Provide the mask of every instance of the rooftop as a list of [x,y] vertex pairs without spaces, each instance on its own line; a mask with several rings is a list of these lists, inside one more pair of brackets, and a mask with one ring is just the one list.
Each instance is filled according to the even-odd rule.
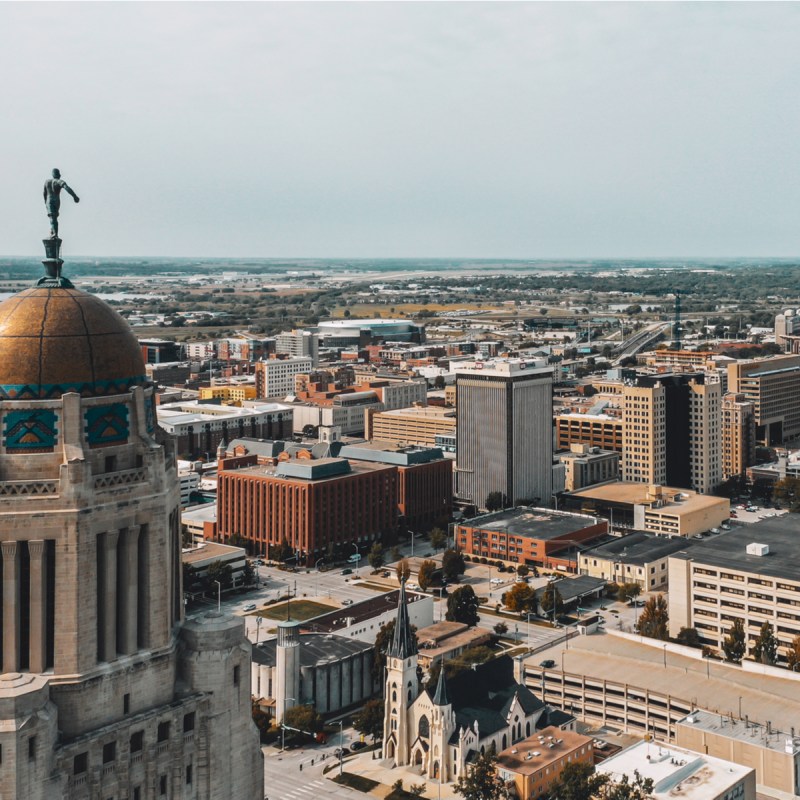
[[652,535],[639,532],[635,532],[619,538],[614,538],[598,546],[585,551],[582,556],[619,560],[631,565],[642,565],[659,558],[663,558],[677,552],[692,547],[685,539]]
[[[373,644],[352,638],[321,633],[300,633],[300,667],[306,667],[315,666],[340,660],[349,656],[373,649]],[[252,659],[254,663],[271,666],[276,666],[277,638],[272,638],[252,649]]]
[[[398,602],[399,588],[391,591],[316,617],[303,624],[303,628],[311,629],[318,632],[332,632],[347,625],[355,625],[381,615],[388,610],[396,611]],[[411,603],[425,600],[427,596],[406,590],[407,603]],[[432,599],[428,596],[428,600],[432,603]]]
[[648,484],[618,481],[611,481],[569,493],[570,496],[626,505],[648,505],[663,502],[659,509],[675,515],[688,514],[722,504],[729,504],[728,499],[706,495],[702,495],[687,489],[662,486],[656,487],[661,497],[656,497],[652,492],[653,487]]
[[318,459],[296,459],[280,462],[276,465],[256,466],[233,470],[223,470],[220,475],[234,475],[244,477],[254,477],[290,480],[320,481],[340,479],[349,475],[361,475],[380,470],[394,468],[389,465],[362,461],[350,461],[340,458],[322,458]]
[[199,566],[206,562],[218,560],[222,560],[229,561],[233,559],[246,559],[246,552],[244,548],[210,542],[206,542],[194,547],[182,550],[182,563],[195,566]]
[[343,458],[402,466],[410,466],[444,459],[440,448],[403,445],[393,442],[372,441],[372,442],[355,445],[349,445],[342,447],[339,455]]
[[576,732],[549,726],[539,731],[528,738],[500,752],[497,757],[498,768],[519,774],[530,775],[548,766],[583,746],[592,747],[592,739]]
[[794,729],[784,732],[748,719],[741,720],[731,715],[723,715],[701,710],[695,710],[678,723],[740,741],[760,746],[773,751],[795,755],[800,751],[800,737],[793,735]]
[[723,791],[735,785],[752,772],[751,768],[675,746],[652,742],[642,741],[612,756],[598,765],[598,772],[610,775],[614,779],[620,779],[623,775],[632,776],[636,770],[644,778],[651,778],[654,783],[654,790],[651,796],[655,800],[679,798],[683,800],[704,800],[720,796]]
[[[798,532],[800,528],[800,514],[786,514],[780,517],[761,521],[754,525],[734,529],[710,540],[694,543],[688,552],[676,552],[673,557],[692,560],[700,563],[800,582],[800,550],[798,546]],[[746,548],[751,543],[766,544],[769,549],[768,554],[762,556],[749,554]]]
[[492,531],[500,531],[513,535],[544,540],[558,539],[571,533],[605,522],[592,516],[554,511],[546,509],[520,507],[487,514],[465,521],[462,526]]

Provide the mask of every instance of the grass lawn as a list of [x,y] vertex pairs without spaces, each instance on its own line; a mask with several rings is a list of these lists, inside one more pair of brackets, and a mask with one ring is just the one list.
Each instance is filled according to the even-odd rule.
[[361,792],[368,793],[380,784],[373,780],[352,773],[344,772],[331,779],[336,783],[347,786]]
[[[299,621],[304,621],[336,609],[337,607],[332,605],[306,600],[292,600],[290,606],[290,614],[292,619]],[[287,611],[287,603],[283,602],[254,612],[254,615],[276,620],[281,620],[286,619]]]

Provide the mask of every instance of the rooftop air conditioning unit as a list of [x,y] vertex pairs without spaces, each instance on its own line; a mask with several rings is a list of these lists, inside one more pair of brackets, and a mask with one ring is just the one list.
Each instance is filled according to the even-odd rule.
[[767,544],[755,543],[751,543],[747,545],[746,550],[747,554],[762,557],[768,555],[769,551],[769,547]]

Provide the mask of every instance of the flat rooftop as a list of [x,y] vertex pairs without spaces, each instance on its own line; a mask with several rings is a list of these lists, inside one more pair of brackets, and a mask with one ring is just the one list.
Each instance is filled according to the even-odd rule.
[[654,742],[642,741],[612,756],[598,765],[597,771],[618,779],[625,775],[631,778],[636,770],[644,778],[651,778],[654,784],[653,799],[657,800],[679,798],[683,800],[705,800],[717,796],[740,781],[753,770],[738,764],[671,745]]
[[[302,628],[322,632],[334,632],[347,624],[355,625],[371,619],[384,613],[388,610],[396,610],[398,605],[399,589],[396,589],[316,617],[302,624]],[[406,604],[415,602],[424,601],[427,597],[432,605],[432,598],[406,590]]]
[[391,465],[361,461],[350,461],[340,458],[324,458],[322,459],[296,459],[280,462],[276,465],[262,465],[232,470],[223,470],[220,474],[248,477],[275,478],[285,480],[312,482],[316,483],[328,480],[337,480],[347,476],[358,475],[385,469],[393,469]]
[[[557,666],[550,672],[560,673],[562,662],[566,674],[618,683],[660,694],[668,694],[690,706],[694,705],[717,714],[738,716],[740,697],[742,716],[766,726],[768,719],[776,730],[790,731],[800,717],[800,684],[793,679],[742,671],[739,667],[718,662],[692,658],[669,651],[665,652],[660,642],[653,646],[604,632],[571,638],[568,650],[561,641],[525,660],[528,668],[538,666],[542,660],[552,659]],[[536,690],[540,684],[539,679],[528,678],[528,683]]]
[[[694,543],[687,552],[676,552],[673,558],[690,559],[698,563],[800,582],[800,514],[792,513],[775,518],[762,520],[754,525],[736,528],[712,539]],[[752,543],[766,544],[770,548],[766,556],[749,555],[746,551],[747,545]]]
[[186,564],[198,565],[208,561],[223,559],[227,561],[240,558],[245,560],[246,556],[246,552],[244,548],[210,542],[206,542],[198,546],[182,550],[182,562]]
[[684,725],[690,725],[694,728],[758,746],[778,752],[796,754],[800,749],[800,737],[794,736],[790,732],[783,732],[771,727],[767,727],[751,720],[741,720],[729,715],[723,715],[701,710],[695,710],[678,723]]
[[523,775],[530,775],[546,767],[582,746],[592,747],[592,739],[576,732],[549,726],[520,742],[500,752],[497,757],[498,767]]
[[[300,633],[300,666],[315,666],[339,660],[372,649],[373,644],[352,638],[322,633]],[[260,644],[252,649],[252,659],[254,663],[272,666],[276,665],[277,636]]]
[[643,565],[657,559],[665,557],[681,551],[687,551],[691,549],[693,544],[688,543],[686,539],[658,536],[639,532],[635,532],[618,538],[614,538],[604,543],[583,552],[581,556],[620,560],[627,564],[638,565]]
[[[569,493],[570,497],[576,497],[631,506],[654,503],[656,499],[650,492],[650,485],[632,482],[612,481]],[[698,494],[688,489],[661,486],[660,488],[664,502],[656,511],[679,515],[691,513],[723,504],[729,505],[729,501],[724,498]]]
[[606,521],[588,515],[554,511],[540,508],[515,508],[483,515],[465,521],[461,526],[500,532],[523,537],[544,540],[558,539],[569,534]]

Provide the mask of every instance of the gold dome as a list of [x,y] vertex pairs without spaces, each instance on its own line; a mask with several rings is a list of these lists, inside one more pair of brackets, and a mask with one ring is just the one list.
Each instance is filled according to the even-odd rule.
[[0,399],[51,399],[67,392],[78,392],[85,396],[100,396],[124,393],[136,385],[146,385],[145,367],[140,346],[128,323],[105,303],[95,296],[73,288],[33,287],[17,294],[0,303]]

